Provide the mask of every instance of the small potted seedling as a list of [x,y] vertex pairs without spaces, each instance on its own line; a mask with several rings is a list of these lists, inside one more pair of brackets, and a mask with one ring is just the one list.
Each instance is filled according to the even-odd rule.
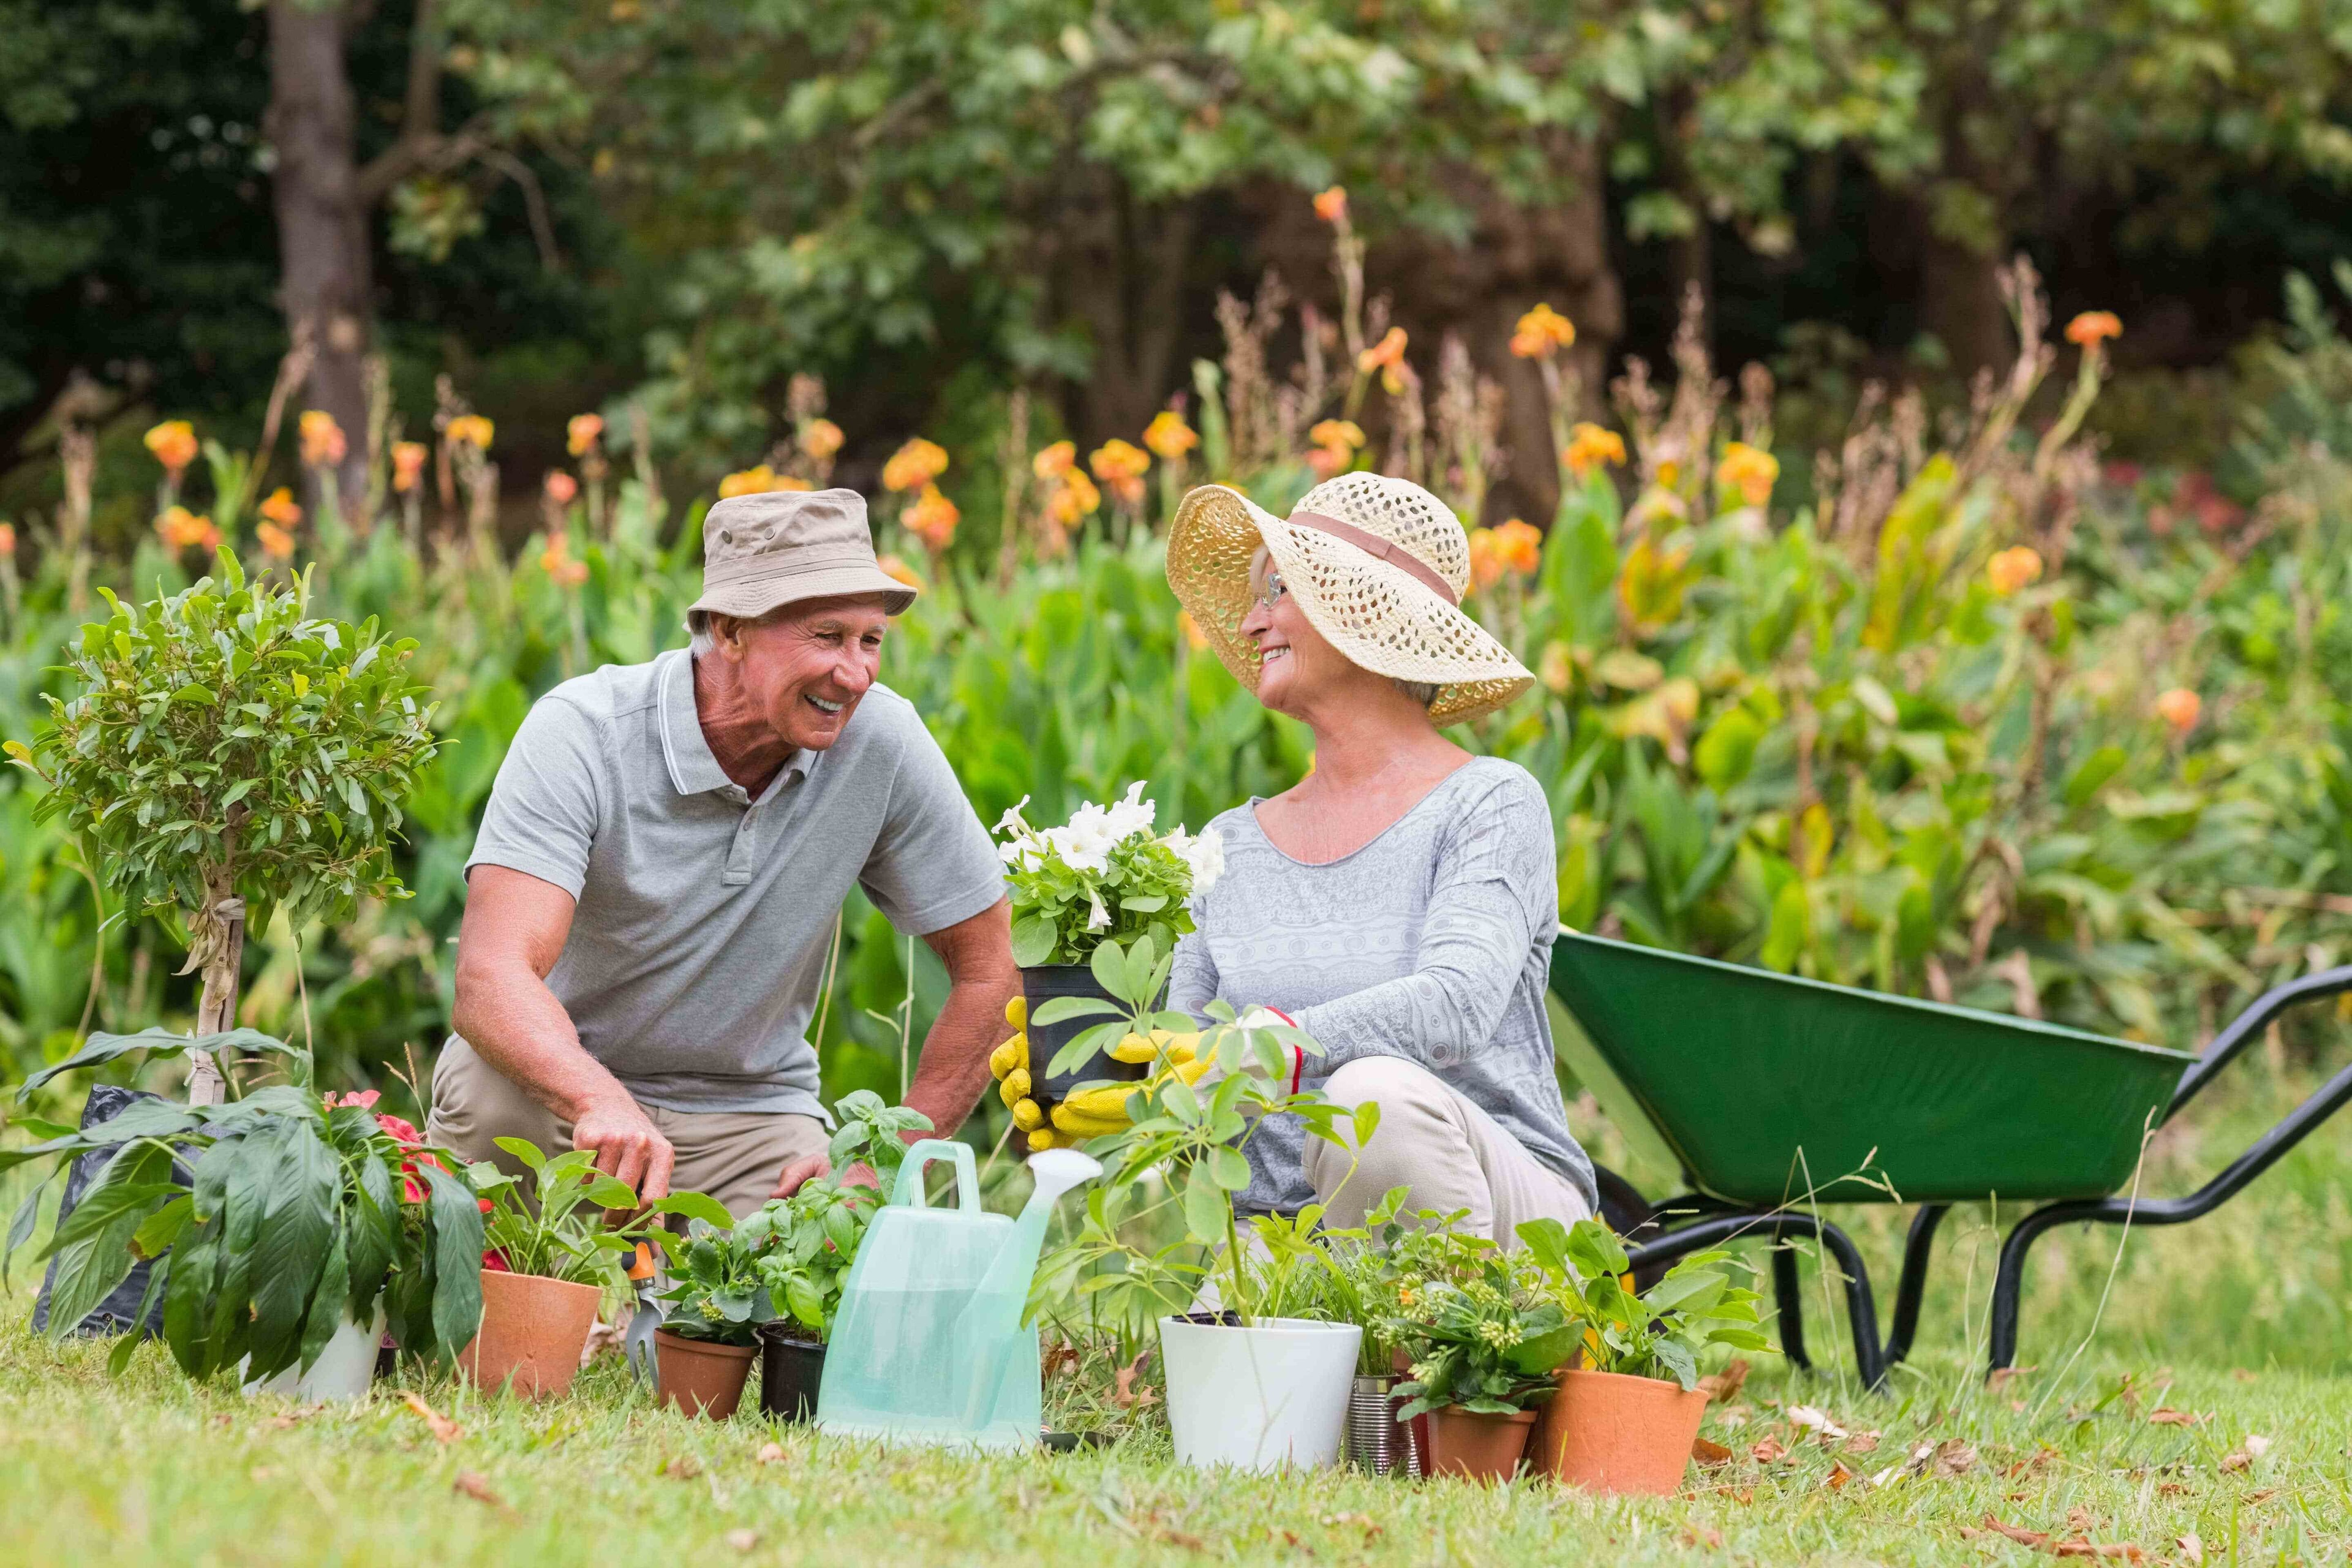
[[526,1139],[499,1137],[495,1143],[529,1171],[532,1192],[527,1201],[521,1181],[488,1161],[467,1165],[465,1173],[474,1191],[488,1202],[484,1229],[488,1250],[480,1258],[482,1311],[479,1333],[459,1356],[460,1368],[477,1384],[544,1397],[568,1393],[606,1287],[622,1284],[624,1268],[662,1217],[676,1215],[721,1227],[732,1224],[726,1207],[702,1193],[677,1192],[643,1207],[630,1186],[594,1169],[593,1152],[576,1149],[551,1158]]
[[[813,1419],[818,1405],[826,1352],[845,1279],[882,1194],[875,1188],[830,1177],[809,1180],[790,1198],[767,1205],[771,1236],[756,1267],[773,1310],[757,1331],[761,1344],[761,1411],[770,1416],[799,1423]],[[931,1131],[932,1122],[919,1111],[888,1105],[872,1091],[859,1090],[844,1097],[835,1107],[839,1126],[827,1148],[835,1171],[846,1174],[856,1164],[870,1169],[887,1189],[905,1160],[904,1133]]]
[[1013,955],[1022,973],[1024,1009],[1014,1021],[1030,1064],[991,1063],[1032,1152],[1069,1142],[1047,1121],[1051,1108],[1090,1083],[1141,1080],[1150,1063],[1120,1058],[1103,1047],[1073,1057],[1064,1049],[1081,1028],[1067,1011],[1045,1016],[1052,998],[1109,999],[1089,959],[1106,942],[1126,945],[1148,938],[1162,954],[1172,952],[1177,938],[1192,930],[1188,900],[1211,887],[1223,868],[1223,848],[1216,833],[1156,832],[1156,804],[1142,798],[1139,781],[1116,803],[1081,805],[1066,826],[1038,831],[1022,817],[1026,796],[999,821],[1012,898]]
[[[1315,1090],[1286,1092],[1297,1059],[1321,1050],[1304,1032],[1258,1009],[1244,1023],[1224,1002],[1210,1004],[1211,1027],[1154,1008],[1171,963],[1147,935],[1126,946],[1106,942],[1089,960],[1110,999],[1060,998],[1039,1011],[1043,1020],[1107,1016],[1062,1047],[1066,1055],[1098,1048],[1097,1041],[1142,1037],[1158,1047],[1147,1080],[1129,1091],[1119,1124],[1079,1140],[1106,1167],[1078,1235],[1041,1267],[1039,1290],[1048,1296],[1084,1279],[1113,1321],[1157,1312],[1176,1457],[1190,1465],[1265,1470],[1331,1465],[1339,1450],[1362,1332],[1357,1323],[1325,1321],[1318,1294],[1302,1288],[1312,1260],[1286,1247],[1254,1262],[1233,1201],[1252,1181],[1245,1146],[1270,1116],[1295,1116],[1307,1134],[1353,1153],[1378,1126],[1377,1104],[1349,1110]],[[1162,1223],[1179,1237],[1157,1247],[1138,1239]],[[1206,1290],[1222,1299],[1214,1310],[1191,1310]]]
[[1541,1279],[1487,1246],[1471,1268],[1451,1278],[1439,1275],[1397,1291],[1400,1313],[1391,1329],[1411,1354],[1410,1378],[1393,1391],[1406,1401],[1397,1415],[1402,1421],[1426,1415],[1426,1472],[1491,1482],[1509,1480],[1517,1473],[1539,1405],[1555,1393],[1557,1369],[1576,1353],[1579,1330],[1559,1304],[1544,1297]]
[[1517,1227],[1527,1252],[1547,1274],[1551,1297],[1566,1313],[1580,1342],[1584,1365],[1562,1372],[1533,1444],[1537,1464],[1562,1482],[1599,1491],[1669,1494],[1679,1489],[1708,1396],[1699,1386],[1698,1354],[1710,1346],[1768,1352],[1757,1292],[1732,1283],[1729,1255],[1719,1250],[1694,1254],[1638,1296],[1625,1284],[1629,1260],[1619,1239],[1599,1220],[1587,1219],[1569,1227],[1545,1219]]

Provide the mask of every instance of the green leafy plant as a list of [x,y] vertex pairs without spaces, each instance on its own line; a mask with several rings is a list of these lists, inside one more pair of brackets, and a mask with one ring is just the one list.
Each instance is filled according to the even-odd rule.
[[509,1272],[602,1286],[617,1282],[640,1239],[667,1240],[656,1223],[667,1215],[678,1215],[726,1228],[733,1218],[719,1201],[698,1192],[677,1192],[641,1206],[634,1188],[595,1169],[593,1151],[572,1150],[551,1158],[527,1139],[500,1137],[495,1144],[528,1168],[531,1190],[527,1201],[521,1180],[487,1161],[468,1164],[464,1173],[473,1190],[488,1203],[484,1231],[489,1254]]
[[1156,805],[1140,797],[1145,784],[1138,781],[1112,805],[1081,804],[1067,826],[1039,831],[1022,817],[1026,797],[1001,818],[996,830],[1009,837],[1003,850],[1011,889],[1014,962],[1024,967],[1083,963],[1104,943],[1150,938],[1162,952],[1172,952],[1176,938],[1193,930],[1187,903],[1195,891],[1206,891],[1223,871],[1223,846],[1213,830],[1192,837],[1181,827],[1164,836],[1155,833]]
[[663,1327],[679,1336],[736,1345],[754,1344],[758,1327],[780,1315],[771,1289],[761,1274],[761,1265],[777,1242],[779,1224],[788,1224],[782,1201],[775,1201],[730,1226],[716,1226],[704,1219],[690,1220],[685,1237],[667,1243],[669,1287],[656,1298],[667,1303]]
[[1440,1277],[1398,1289],[1391,1331],[1412,1357],[1410,1378],[1394,1391],[1408,1401],[1399,1415],[1406,1420],[1434,1409],[1454,1406],[1483,1414],[1508,1414],[1540,1404],[1557,1388],[1556,1370],[1576,1352],[1580,1330],[1566,1311],[1542,1289],[1542,1277],[1489,1246],[1466,1280]]
[[1528,1256],[1544,1272],[1551,1299],[1578,1327],[1591,1370],[1671,1381],[1688,1391],[1698,1379],[1697,1356],[1710,1345],[1759,1352],[1773,1349],[1760,1329],[1760,1299],[1756,1292],[1732,1283],[1729,1254],[1717,1249],[1692,1255],[1638,1296],[1623,1283],[1629,1265],[1622,1245],[1604,1223],[1591,1218],[1565,1227],[1552,1219],[1522,1224],[1517,1232]]
[[835,1171],[845,1171],[854,1164],[863,1164],[886,1182],[896,1173],[903,1163],[908,1146],[902,1135],[909,1131],[931,1131],[934,1124],[925,1113],[906,1106],[892,1106],[872,1090],[859,1089],[841,1097],[835,1108],[838,1126],[828,1143],[827,1154]]
[[789,1318],[807,1336],[822,1342],[828,1339],[839,1308],[844,1283],[881,1199],[872,1189],[817,1178],[804,1184],[791,1198],[769,1204],[763,1213],[772,1215],[773,1244],[758,1258],[758,1277],[770,1294],[775,1318]]
[[[1151,1075],[1125,1099],[1129,1127],[1086,1141],[1085,1147],[1105,1163],[1105,1175],[1088,1191],[1087,1216],[1078,1234],[1040,1268],[1038,1293],[1075,1288],[1118,1317],[1186,1309],[1213,1278],[1225,1305],[1245,1325],[1266,1312],[1268,1297],[1290,1297],[1297,1257],[1252,1265],[1233,1202],[1251,1183],[1251,1169],[1244,1150],[1270,1115],[1295,1115],[1308,1134],[1355,1154],[1379,1126],[1376,1102],[1348,1110],[1317,1090],[1284,1091],[1291,1073],[1285,1047],[1319,1057],[1322,1048],[1304,1031],[1253,1010],[1248,1026],[1222,1001],[1210,1003],[1211,1026],[1198,1033],[1194,1060],[1212,1064],[1196,1085],[1181,1073],[1153,1030],[1192,1030],[1193,1019],[1154,1007],[1169,965],[1147,934],[1126,947],[1106,941],[1088,960],[1113,1001],[1065,996],[1038,1009],[1037,1022],[1108,1014],[1110,1020],[1085,1030],[1056,1054],[1054,1071],[1084,1061],[1097,1043],[1131,1034],[1155,1038],[1160,1048]],[[1158,1247],[1134,1238],[1163,1206],[1172,1204],[1183,1227],[1179,1238]]]
[[[370,1322],[379,1300],[403,1349],[443,1364],[474,1335],[479,1320],[483,1215],[470,1189],[447,1171],[406,1122],[372,1111],[373,1094],[331,1105],[303,1087],[276,1084],[229,1105],[197,1109],[141,1099],[102,1125],[0,1153],[0,1172],[34,1160],[104,1154],[103,1169],[40,1254],[58,1262],[48,1331],[54,1338],[73,1331],[142,1258],[155,1261],[136,1319],[162,1301],[163,1337],[177,1364],[199,1380],[232,1367],[255,1379],[313,1363],[341,1321]],[[12,1256],[31,1232],[37,1191],[17,1213],[5,1250]],[[125,1334],[110,1363],[119,1372],[140,1337]]]

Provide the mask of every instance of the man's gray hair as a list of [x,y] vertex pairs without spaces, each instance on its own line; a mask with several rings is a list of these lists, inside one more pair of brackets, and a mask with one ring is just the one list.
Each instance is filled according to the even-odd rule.
[[[688,610],[686,617],[689,637],[689,650],[694,657],[703,657],[715,651],[716,640],[709,625],[710,611]],[[781,617],[793,607],[790,605],[779,606],[757,617],[732,617],[746,625],[762,625]]]

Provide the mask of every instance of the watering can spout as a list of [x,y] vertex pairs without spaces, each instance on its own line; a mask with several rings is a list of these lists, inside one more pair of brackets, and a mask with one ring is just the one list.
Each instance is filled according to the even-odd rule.
[[1033,1194],[961,1317],[956,1335],[967,1351],[965,1361],[975,1372],[964,1396],[966,1426],[979,1427],[993,1406],[1009,1363],[1003,1354],[991,1354],[991,1347],[1008,1345],[1018,1333],[1054,1205],[1066,1192],[1101,1174],[1100,1163],[1076,1150],[1047,1150],[1032,1156],[1027,1163],[1034,1184]]

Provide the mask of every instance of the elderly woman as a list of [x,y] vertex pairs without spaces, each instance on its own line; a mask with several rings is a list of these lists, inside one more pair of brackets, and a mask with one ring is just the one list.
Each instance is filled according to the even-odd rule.
[[1358,1163],[1284,1119],[1253,1137],[1247,1210],[1287,1212],[1320,1201],[1334,1226],[1355,1226],[1390,1187],[1410,1186],[1409,1208],[1467,1211],[1471,1229],[1513,1246],[1517,1225],[1547,1215],[1569,1224],[1595,1211],[1593,1169],[1568,1129],[1544,1000],[1557,912],[1555,844],[1547,797],[1517,764],[1466,752],[1441,731],[1504,705],[1533,683],[1528,670],[1458,607],[1470,574],[1466,538],[1453,513],[1416,484],[1360,472],[1318,485],[1284,521],[1222,486],[1193,489],[1171,525],[1167,572],[1179,597],[1223,662],[1266,705],[1311,727],[1316,764],[1296,787],[1219,816],[1228,870],[1192,907],[1197,929],[1177,946],[1169,1005],[1201,1016],[1212,998],[1283,1011],[1325,1048],[1296,1068],[1340,1103],[1380,1102],[1382,1119]]

